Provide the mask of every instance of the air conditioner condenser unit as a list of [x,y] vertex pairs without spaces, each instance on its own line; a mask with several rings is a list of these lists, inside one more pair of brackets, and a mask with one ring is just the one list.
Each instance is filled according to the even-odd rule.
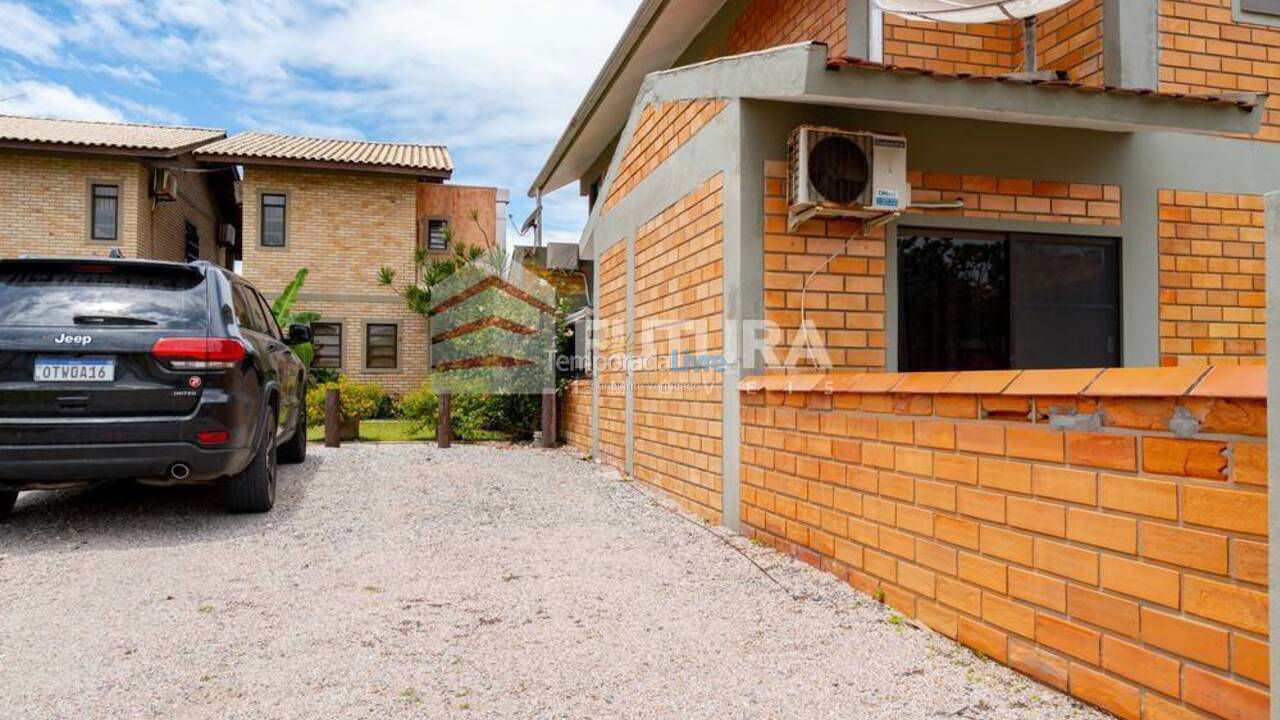
[[788,206],[788,225],[792,230],[814,217],[840,217],[868,218],[905,210],[911,203],[911,189],[907,179],[907,142],[905,136],[863,131],[854,131],[810,125],[795,128],[789,139]]

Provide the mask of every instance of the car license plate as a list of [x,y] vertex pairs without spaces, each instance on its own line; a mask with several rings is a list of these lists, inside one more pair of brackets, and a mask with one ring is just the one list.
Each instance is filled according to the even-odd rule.
[[35,382],[113,382],[115,371],[114,360],[109,358],[76,358],[38,357],[35,362],[34,375]]

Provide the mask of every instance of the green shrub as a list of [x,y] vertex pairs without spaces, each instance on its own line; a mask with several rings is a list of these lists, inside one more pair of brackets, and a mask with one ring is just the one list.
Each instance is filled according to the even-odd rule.
[[396,413],[400,418],[411,421],[414,425],[415,431],[428,430],[434,430],[437,422],[438,408],[438,399],[428,382],[416,390],[400,398],[396,404]]
[[373,418],[387,395],[377,384],[353,382],[344,376],[340,376],[336,381],[315,385],[307,392],[308,419],[311,424],[323,424],[325,397],[328,389],[338,389],[340,398],[341,413],[344,420],[363,420]]
[[[514,439],[529,439],[540,422],[540,402],[538,396],[514,395],[487,395],[457,394],[451,399],[451,417],[453,433],[458,438],[468,440],[491,439],[495,434]],[[416,430],[433,430],[437,427],[438,413],[438,398],[429,383],[402,397],[396,404],[397,413],[401,418],[412,421]]]

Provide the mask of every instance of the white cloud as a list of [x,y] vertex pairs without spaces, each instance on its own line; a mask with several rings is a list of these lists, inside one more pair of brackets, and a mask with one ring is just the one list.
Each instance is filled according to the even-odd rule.
[[6,0],[0,0],[0,18],[4,18],[0,25],[0,48],[28,59],[40,62],[49,62],[55,59],[55,52],[61,41],[59,33],[53,24],[29,7]]
[[[177,73],[208,76],[213,91],[237,108],[230,114],[249,128],[449,144],[455,159],[457,182],[494,184],[512,190],[514,214],[527,212],[523,195],[639,0],[300,0],[190,0],[181,4],[159,0],[72,0],[71,19],[63,33],[63,45],[98,62],[140,70],[163,80]],[[548,210],[548,226],[569,234],[586,218],[580,201],[558,196]]]
[[52,117],[80,120],[119,121],[124,119],[120,112],[90,97],[79,95],[64,85],[31,80],[7,81],[0,79],[0,113]]

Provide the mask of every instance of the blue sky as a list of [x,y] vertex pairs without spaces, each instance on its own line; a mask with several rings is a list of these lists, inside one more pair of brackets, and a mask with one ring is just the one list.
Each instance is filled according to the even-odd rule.
[[[640,0],[183,0],[56,0],[41,2],[0,1],[0,113],[222,127],[231,132],[253,129],[335,137],[444,143],[450,147],[456,166],[454,182],[510,188],[517,224],[532,207],[524,192]],[[572,186],[547,199],[547,238],[576,241],[586,208]]]

